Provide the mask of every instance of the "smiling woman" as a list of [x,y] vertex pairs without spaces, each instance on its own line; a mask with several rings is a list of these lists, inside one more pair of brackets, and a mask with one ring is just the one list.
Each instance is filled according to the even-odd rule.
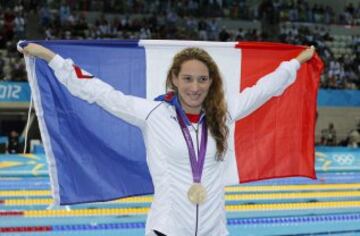
[[291,85],[296,80],[296,73],[301,64],[311,59],[315,48],[306,49],[293,59],[282,63],[274,72],[260,79],[258,83],[236,97],[235,104],[227,104],[224,97],[223,82],[217,65],[205,50],[198,48],[187,48],[177,53],[174,58],[167,75],[166,86],[171,93],[161,96],[155,101],[133,96],[126,95],[102,80],[91,76],[85,80],[76,73],[77,68],[70,59],[65,59],[46,48],[39,45],[31,43],[23,48],[23,52],[46,60],[54,71],[56,78],[69,90],[72,95],[85,100],[92,104],[97,104],[113,115],[139,128],[142,132],[146,150],[146,160],[154,187],[154,198],[147,218],[146,231],[146,236],[161,235],[181,236],[185,235],[212,236],[220,236],[229,235],[226,226],[224,187],[226,174],[228,170],[222,161],[227,148],[229,126],[259,107],[271,98]]
[[228,128],[225,124],[227,119],[227,108],[224,97],[223,82],[217,65],[211,57],[206,51],[199,48],[188,48],[181,51],[175,55],[173,62],[168,72],[166,84],[168,90],[174,90],[178,95],[181,104],[186,113],[195,114],[199,114],[201,110],[206,114],[205,118],[209,129],[216,141],[217,153],[217,159],[221,160],[226,149],[226,141],[228,134]]

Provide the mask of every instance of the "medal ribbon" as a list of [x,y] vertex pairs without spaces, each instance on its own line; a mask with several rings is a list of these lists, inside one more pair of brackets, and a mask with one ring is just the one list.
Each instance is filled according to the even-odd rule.
[[193,181],[196,183],[200,183],[204,164],[207,144],[207,136],[208,138],[206,120],[202,121],[201,135],[200,150],[198,150],[198,159],[196,159],[196,156],[194,147],[192,139],[189,130],[182,117],[180,112],[177,107],[176,109],[177,117],[185,140],[188,148],[190,162],[192,171]]

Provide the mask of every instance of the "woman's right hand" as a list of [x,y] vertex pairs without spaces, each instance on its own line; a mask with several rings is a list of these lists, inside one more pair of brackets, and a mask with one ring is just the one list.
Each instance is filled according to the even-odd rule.
[[35,56],[33,57],[38,57],[47,61],[48,62],[52,61],[51,60],[56,54],[52,51],[38,44],[34,43],[29,43],[24,47],[20,49],[18,49],[18,51],[26,55]]
[[300,64],[302,64],[310,60],[314,55],[315,51],[315,47],[314,46],[310,46],[312,47],[309,47],[305,49],[300,53],[299,54],[295,59],[297,59],[298,60]]

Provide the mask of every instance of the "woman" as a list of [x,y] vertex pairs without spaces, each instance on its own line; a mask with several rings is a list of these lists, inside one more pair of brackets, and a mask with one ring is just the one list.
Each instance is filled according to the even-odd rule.
[[140,128],[142,131],[146,147],[147,161],[154,185],[154,198],[148,217],[146,227],[146,235],[167,235],[171,236],[182,235],[227,235],[225,211],[224,188],[224,161],[228,139],[228,128],[230,124],[254,111],[273,96],[279,95],[290,85],[295,81],[297,69],[314,55],[314,47],[306,49],[295,58],[288,62],[284,62],[273,72],[264,77],[254,86],[241,92],[232,104],[227,105],[224,96],[222,81],[217,65],[205,50],[197,48],[187,48],[175,55],[173,62],[168,72],[166,83],[169,93],[159,97],[154,101],[126,95],[98,79],[82,80],[77,79],[72,60],[66,60],[48,49],[36,44],[31,43],[22,49],[24,53],[44,59],[54,71],[56,76],[69,90],[73,95],[81,98],[91,103],[96,103],[112,114]]

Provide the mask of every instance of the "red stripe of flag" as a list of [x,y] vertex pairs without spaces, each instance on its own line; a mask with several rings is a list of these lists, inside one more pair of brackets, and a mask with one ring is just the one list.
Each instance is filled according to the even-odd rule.
[[[235,149],[240,181],[244,182],[279,177],[302,176],[316,178],[314,164],[314,139],[316,104],[318,86],[323,65],[319,57],[315,56],[309,63],[304,64],[298,72],[296,82],[291,86],[279,97],[273,98],[253,113],[236,123],[235,134]],[[241,66],[241,86],[240,91],[255,84],[258,79],[276,69],[280,62],[294,58],[305,47],[287,45],[275,43],[261,43],[244,42],[238,43],[237,48],[241,48],[242,57]]]

